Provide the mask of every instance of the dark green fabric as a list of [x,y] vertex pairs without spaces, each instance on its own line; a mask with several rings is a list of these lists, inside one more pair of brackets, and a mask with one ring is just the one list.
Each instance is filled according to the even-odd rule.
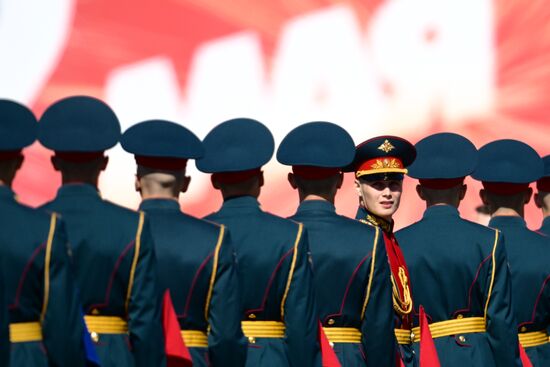
[[67,231],[73,254],[75,273],[85,313],[121,317],[128,320],[129,338],[125,335],[100,336],[96,347],[98,354],[107,360],[101,359],[103,367],[128,365],[133,358],[134,366],[140,367],[161,366],[165,364],[162,324],[161,323],[161,302],[152,237],[147,218],[144,223],[140,241],[141,245],[128,307],[127,311],[125,306],[132,263],[135,252],[135,243],[139,220],[139,214],[101,199],[96,189],[92,186],[84,184],[71,184],[60,187],[55,199],[42,207],[48,210],[60,212],[67,224]]
[[550,217],[545,217],[547,218],[544,218],[541,228],[540,227],[539,232],[545,235],[550,237]]
[[313,260],[313,268],[319,317],[324,327],[349,327],[361,330],[363,335],[362,342],[357,344],[343,343],[336,343],[334,349],[343,367],[348,366],[395,366],[395,344],[390,274],[382,232],[378,229],[378,237],[376,247],[375,265],[368,304],[363,318],[362,311],[369,282],[373,258],[373,247],[377,229],[354,220],[336,214],[334,205],[326,201],[312,200],[302,202],[297,211],[290,219],[303,223],[308,230],[309,242]]
[[[192,353],[194,365],[203,366],[245,366],[247,343],[241,331],[241,319],[242,313],[239,302],[238,281],[234,253],[230,238],[229,231],[225,229],[220,249],[212,296],[209,306],[206,302],[214,263],[213,257],[221,230],[221,226],[181,213],[178,201],[167,199],[149,199],[142,202],[140,209],[146,212],[149,218],[154,239],[161,286],[170,290],[175,310],[182,329],[201,330],[205,332],[210,327],[208,352],[203,354],[204,348],[191,348],[200,350]],[[205,316],[205,307],[209,309],[208,320]]]
[[[0,366],[8,366],[10,359],[10,349],[9,328],[9,324],[8,305],[5,293],[5,288],[3,278],[3,274],[0,274]],[[1,268],[3,269],[5,265],[1,264]],[[1,258],[0,259],[3,262]]]
[[[360,205],[356,213],[355,219],[360,220],[364,225],[371,226],[377,226],[382,231],[387,231],[386,236],[389,238],[394,235],[392,234],[394,222],[388,222],[381,218],[375,216]],[[419,364],[413,346],[409,344],[404,345],[398,345],[396,353],[398,358],[403,362],[406,367],[415,367]],[[394,311],[394,321],[392,324],[397,328],[401,328],[403,320],[401,315]],[[411,282],[411,284],[411,290],[413,287]],[[414,296],[413,301],[414,303]]]
[[[523,326],[527,332],[534,331],[543,331],[548,329],[550,322],[550,238],[528,229],[525,222],[521,217],[509,216],[498,216],[491,219],[489,226],[500,230],[505,235],[512,283],[512,289],[515,317],[520,331]],[[550,366],[550,343],[541,346],[525,348],[527,353],[535,367]]]
[[[45,251],[50,229],[51,216],[41,211],[29,208],[16,202],[13,191],[4,186],[0,186],[0,220],[2,227],[0,234],[0,257],[4,263],[2,267],[7,300],[10,304],[9,319],[11,323],[28,322],[39,322],[43,306],[45,286]],[[66,234],[63,221],[59,219],[56,224],[51,251],[48,303],[42,324],[43,342],[13,343],[11,350],[11,365],[16,366],[85,366],[85,354],[82,341],[83,330],[80,315],[80,304],[77,298],[74,277],[71,271]]]
[[[226,200],[219,211],[205,218],[228,226],[237,255],[239,280],[241,295],[241,305],[244,310],[243,320],[253,320],[282,321],[287,326],[285,339],[257,338],[255,343],[248,346],[247,366],[278,366],[309,367],[320,363],[314,290],[309,254],[308,236],[305,228],[298,244],[295,268],[285,304],[281,305],[293,257],[295,243],[300,226],[295,222],[272,215],[261,210],[257,200],[249,195]],[[281,306],[284,308],[284,318],[281,317]]]
[[[465,317],[483,317],[488,296],[490,300],[487,313],[487,333],[470,333],[434,339],[439,358],[442,366],[519,366],[518,344],[513,311],[510,274],[508,270],[504,237],[499,234],[495,255],[496,269],[492,291],[489,290],[491,281],[493,265],[492,255],[495,242],[495,230],[461,219],[457,209],[447,205],[438,205],[427,208],[421,220],[397,232],[396,236],[400,244],[410,272],[413,296],[416,308],[423,305],[431,323],[454,319],[461,315]],[[460,341],[461,336],[465,338],[464,342]]]

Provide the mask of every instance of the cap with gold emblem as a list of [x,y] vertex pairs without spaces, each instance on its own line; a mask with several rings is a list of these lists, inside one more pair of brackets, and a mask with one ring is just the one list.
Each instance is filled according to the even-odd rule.
[[369,175],[368,179],[377,180],[402,179],[403,175],[407,173],[407,167],[416,159],[416,151],[414,146],[408,141],[402,138],[394,136],[380,136],[368,140],[358,145],[356,148],[354,161],[343,170],[347,172],[355,172],[355,177],[359,178]]

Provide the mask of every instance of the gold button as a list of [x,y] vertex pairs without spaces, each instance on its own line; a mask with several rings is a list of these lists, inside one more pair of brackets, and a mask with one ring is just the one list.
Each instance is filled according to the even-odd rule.
[[458,338],[461,343],[465,343],[466,342],[466,338],[462,335],[461,334]]
[[520,330],[522,333],[526,332],[527,330],[528,329],[524,326],[522,326]]
[[414,342],[415,335],[414,332],[411,331],[410,338],[410,340]]
[[253,313],[252,313],[248,315],[248,318],[251,319],[256,319],[256,315]]
[[98,315],[99,314],[99,310],[98,310],[95,308],[94,308],[91,313],[94,315]]
[[458,314],[456,318],[458,319],[462,319],[464,316],[462,314]]
[[91,338],[93,341],[93,342],[97,343],[99,341],[99,337],[98,333],[94,332],[91,332],[90,334]]
[[334,347],[334,342],[329,342],[329,345],[332,347]]
[[248,337],[248,339],[249,343],[254,344],[256,341],[257,340],[253,337]]
[[335,324],[335,320],[333,319],[329,319],[328,321],[328,325],[334,325]]

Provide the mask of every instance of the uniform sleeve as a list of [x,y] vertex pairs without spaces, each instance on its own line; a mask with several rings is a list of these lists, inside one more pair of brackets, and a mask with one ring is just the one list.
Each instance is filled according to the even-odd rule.
[[4,277],[0,275],[0,365],[5,366],[9,366],[10,356],[10,350],[9,327],[9,323],[8,308],[5,293],[4,281]]
[[361,326],[362,338],[362,344],[366,357],[366,366],[395,366],[396,346],[394,327],[394,314],[392,300],[392,288],[390,280],[390,273],[384,241],[381,231],[377,227],[375,241],[373,248],[371,262],[371,273],[369,277],[369,284],[364,302],[366,302]]
[[488,279],[489,290],[486,308],[487,330],[488,338],[495,360],[495,364],[500,367],[522,366],[519,356],[517,328],[517,324],[514,315],[512,302],[511,281],[506,252],[503,238],[501,232],[495,232],[495,241]]
[[57,366],[86,366],[86,357],[83,340],[84,326],[82,320],[81,305],[77,295],[76,285],[74,281],[75,278],[71,270],[69,250],[64,224],[60,220],[56,219],[55,227],[51,227],[46,246],[44,289],[44,298],[42,314],[42,323],[43,341],[51,364]]
[[245,366],[248,344],[241,330],[242,311],[240,302],[234,250],[231,243],[230,236],[226,229],[222,227],[223,233],[221,233],[216,247],[218,252],[215,277],[211,286],[211,298],[208,307],[208,319],[210,327],[210,332],[208,337],[209,355],[213,366],[231,366],[238,367]]
[[[129,334],[136,367],[165,366],[166,362],[164,347],[164,338],[161,317],[161,293],[159,288],[153,239],[150,230],[148,221],[143,219],[144,214],[140,212],[141,218],[140,222],[141,232],[138,228],[134,256],[138,256],[133,269],[133,280],[127,305],[128,313]],[[132,283],[132,273],[130,279]]]
[[310,260],[308,238],[305,228],[300,224],[299,233],[296,240],[295,252],[293,256],[291,267],[293,270],[286,296],[286,300],[283,300],[282,308],[284,313],[283,317],[286,328],[286,341],[288,349],[291,367],[308,367],[316,365],[320,359],[320,348],[318,342],[318,323],[314,292],[313,277]]

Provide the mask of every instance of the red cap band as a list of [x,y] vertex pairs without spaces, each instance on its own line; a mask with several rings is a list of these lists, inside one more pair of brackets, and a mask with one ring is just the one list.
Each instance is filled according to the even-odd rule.
[[87,162],[96,159],[100,158],[104,156],[104,151],[86,152],[68,152],[56,151],[55,156],[65,161],[77,163]]
[[513,195],[525,191],[529,188],[529,183],[512,183],[490,182],[482,182],[484,189],[493,193],[500,195]]
[[249,179],[260,174],[261,172],[261,168],[255,168],[250,170],[233,172],[224,172],[216,173],[212,174],[212,180],[216,181],[223,184],[232,184],[248,180]]
[[17,158],[23,155],[21,150],[12,150],[10,151],[0,151],[0,160],[9,160]]
[[429,189],[433,189],[440,190],[449,189],[455,187],[464,183],[464,176],[459,178],[445,179],[419,179],[419,183],[423,186]]
[[543,177],[537,181],[537,187],[538,191],[550,192],[550,177]]
[[341,168],[332,168],[312,166],[307,166],[299,165],[297,166],[292,166],[292,170],[294,174],[301,177],[305,179],[314,180],[318,180],[323,179],[334,176],[341,172]]
[[154,169],[167,170],[172,171],[181,170],[185,168],[187,164],[187,159],[181,158],[160,157],[142,156],[136,155],[135,158],[136,162],[138,165]]

